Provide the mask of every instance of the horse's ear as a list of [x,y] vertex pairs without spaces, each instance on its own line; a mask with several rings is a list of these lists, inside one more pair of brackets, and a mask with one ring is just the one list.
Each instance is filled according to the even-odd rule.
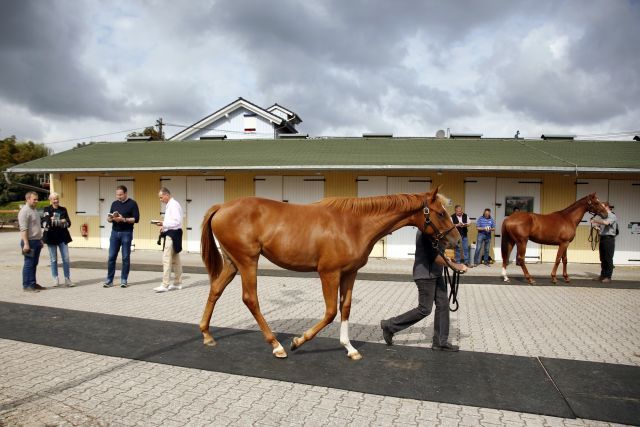
[[442,186],[442,184],[439,184],[433,191],[429,193],[430,195],[430,199],[429,197],[430,202],[434,202],[436,199],[439,191]]

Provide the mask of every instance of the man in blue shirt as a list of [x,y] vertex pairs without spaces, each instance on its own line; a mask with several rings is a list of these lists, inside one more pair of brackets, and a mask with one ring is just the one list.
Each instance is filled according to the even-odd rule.
[[474,264],[477,266],[480,262],[480,255],[484,245],[483,262],[486,266],[489,266],[489,253],[491,242],[491,235],[493,231],[495,231],[496,224],[494,220],[491,216],[491,210],[487,207],[484,211],[483,216],[476,220],[476,224],[478,233],[474,258]]
[[116,261],[121,246],[122,248],[122,267],[120,285],[122,288],[126,288],[128,284],[128,278],[130,267],[130,255],[134,224],[139,222],[139,211],[137,203],[132,199],[128,199],[126,186],[121,185],[116,188],[116,200],[112,203],[108,217],[108,222],[112,223],[112,230],[110,238],[108,265],[108,275],[102,287],[108,288],[113,286],[113,281],[115,273]]

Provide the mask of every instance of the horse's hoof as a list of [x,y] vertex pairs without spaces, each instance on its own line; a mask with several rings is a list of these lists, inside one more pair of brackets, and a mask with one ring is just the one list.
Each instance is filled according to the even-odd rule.
[[565,283],[571,283],[571,279],[567,277],[565,277],[564,280]]
[[537,283],[536,282],[535,280],[530,280],[528,281],[529,285],[533,285]]
[[353,353],[346,355],[352,360],[360,360],[362,359],[362,355],[358,352]]
[[508,283],[510,283],[510,279],[509,278],[505,278],[504,277],[503,282]]
[[275,357],[278,358],[287,358],[287,354],[282,345],[278,345],[272,352]]
[[300,339],[301,338],[295,337],[292,340],[290,348],[293,351],[300,347],[302,343]]
[[552,278],[551,281],[552,284],[557,284],[557,280],[556,278]]
[[217,342],[212,338],[210,339],[205,339],[203,342],[204,345],[206,346],[210,346],[212,347],[217,345]]

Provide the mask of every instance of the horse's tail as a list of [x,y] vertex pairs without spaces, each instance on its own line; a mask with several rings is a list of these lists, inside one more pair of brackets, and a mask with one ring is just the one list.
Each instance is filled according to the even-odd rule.
[[206,267],[210,280],[211,281],[215,280],[222,270],[223,262],[221,255],[217,247],[213,233],[211,224],[214,214],[220,209],[221,205],[218,204],[211,207],[204,216],[202,224],[201,245],[201,257]]
[[501,253],[504,266],[509,263],[509,248],[508,248],[511,237],[510,233],[507,231],[508,219],[506,217],[502,224],[501,231]]

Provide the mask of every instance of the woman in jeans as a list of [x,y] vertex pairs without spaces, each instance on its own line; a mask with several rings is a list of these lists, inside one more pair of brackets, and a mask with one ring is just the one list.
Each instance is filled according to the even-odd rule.
[[[68,228],[71,224],[68,214],[67,209],[59,205],[59,196],[56,192],[49,195],[50,205],[44,209],[43,223],[46,230],[43,240],[47,245],[49,250],[51,266],[51,270],[54,286],[62,285],[71,287],[75,285],[71,281],[70,275],[69,256],[68,243],[72,241]],[[64,280],[64,284],[59,280],[57,264],[57,254],[59,248],[63,264]]]

